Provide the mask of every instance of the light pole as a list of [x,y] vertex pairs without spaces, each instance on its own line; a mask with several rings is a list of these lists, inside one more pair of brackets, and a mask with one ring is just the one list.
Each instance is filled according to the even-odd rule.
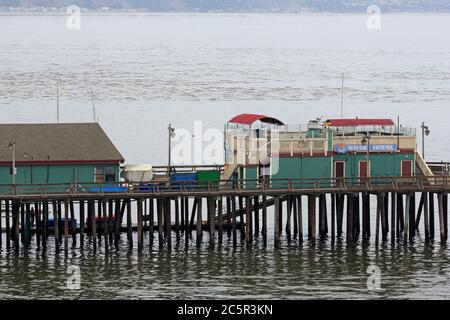
[[16,177],[17,171],[15,163],[16,162],[15,160],[16,154],[15,156],[16,151],[15,150],[16,142],[10,142],[8,146],[9,148],[12,152],[12,168],[11,172],[12,176],[12,183],[14,187],[16,183]]
[[422,156],[424,160],[425,158],[424,150],[425,148],[425,134],[427,137],[430,133],[429,127],[424,124],[424,122],[423,121],[421,126],[422,132]]
[[175,135],[175,129],[169,123],[168,132],[168,174],[170,177],[171,169],[171,140]]

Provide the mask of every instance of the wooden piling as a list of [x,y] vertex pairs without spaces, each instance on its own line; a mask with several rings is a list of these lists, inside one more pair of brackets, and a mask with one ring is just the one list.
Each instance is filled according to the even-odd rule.
[[285,232],[286,232],[288,244],[291,240],[291,229],[292,211],[292,197],[291,195],[287,195],[287,210],[286,227]]
[[164,248],[163,247],[164,238],[163,237],[163,199],[157,199],[157,214],[158,234],[158,244],[160,249]]
[[403,194],[399,193],[397,193],[397,214],[396,231],[397,239],[399,239],[402,235],[404,231],[404,209]]
[[187,197],[183,197],[182,200],[184,204],[184,207],[183,214],[185,218],[185,229],[184,233],[185,241],[185,247],[187,248],[189,245],[189,238],[191,234],[191,230],[189,222],[189,198]]
[[353,215],[354,205],[354,201],[353,199],[354,195],[350,193],[351,194],[347,194],[347,207],[346,232],[346,238],[349,243],[353,241],[353,236],[354,230],[353,226],[354,220]]
[[231,208],[231,197],[227,196],[226,199],[226,213],[227,219],[226,217],[227,228],[227,232],[228,238],[230,238],[232,233],[231,232],[232,217]]
[[448,237],[448,195],[445,191],[443,194],[443,212],[444,230],[444,241],[446,241]]
[[422,194],[423,200],[423,204],[424,214],[423,212],[424,218],[424,224],[425,238],[425,242],[428,243],[430,239],[430,235],[429,216],[429,201],[428,194],[429,193],[425,192]]
[[109,242],[111,245],[113,241],[113,199],[110,199],[106,202],[105,200],[105,205],[107,205],[108,209],[108,217],[107,221],[108,221],[107,225],[107,229]]
[[410,199],[409,202],[409,219],[408,223],[409,229],[409,240],[412,241],[415,235],[415,230],[416,232],[415,225],[415,193],[412,193],[408,195]]
[[315,240],[316,234],[316,199],[315,195],[308,195],[308,239],[311,240]]
[[280,200],[279,196],[275,196],[274,201],[274,238],[275,246],[278,246],[280,239],[280,222],[279,220],[280,216],[279,211],[280,213]]
[[80,247],[82,248],[84,247],[84,243],[85,225],[85,202],[84,200],[80,200],[79,204],[80,220]]
[[101,208],[102,215],[99,210],[99,219],[103,215],[103,224],[104,244],[105,252],[108,252],[109,250],[109,246],[108,235],[109,231],[108,230],[109,226],[108,217],[107,203],[106,200],[99,200],[100,205],[98,207]]
[[223,238],[223,197],[221,196],[219,196],[218,201],[218,226],[219,230],[218,239],[219,245],[222,244]]
[[302,244],[303,240],[303,224],[302,211],[303,213],[302,206],[302,196],[300,195],[298,196],[297,197],[297,212],[298,218],[297,216],[298,228],[299,233],[298,238],[299,244]]
[[361,231],[360,220],[360,198],[359,193],[356,193],[353,198],[354,209],[353,210],[353,239],[357,241],[359,237]]
[[231,198],[232,212],[231,210],[232,216],[232,230],[233,246],[236,247],[237,243],[237,233],[236,226],[237,222],[236,207],[236,198],[237,197],[233,196]]
[[267,197],[268,196],[264,195],[262,197],[262,228],[261,232],[263,236],[263,241],[266,241],[267,239]]
[[137,206],[137,234],[138,246],[138,250],[142,250],[143,246],[143,201],[141,198],[137,198],[136,200]]
[[380,227],[382,209],[381,194],[377,194],[377,203],[376,222],[376,227],[375,242],[378,246],[379,241]]
[[331,243],[333,244],[335,243],[336,229],[336,195],[335,193],[331,193]]
[[65,200],[64,203],[64,248],[66,253],[68,250],[68,243],[69,225],[69,204],[68,200]]
[[3,230],[2,217],[1,212],[2,202],[4,202],[0,200],[0,251],[3,246],[3,234],[2,236]]
[[320,237],[326,237],[328,232],[327,213],[327,209],[326,194],[320,194],[319,197],[319,233]]
[[207,197],[207,210],[208,220],[209,238],[209,242],[211,246],[213,246],[215,241],[215,198],[213,197]]
[[[153,244],[154,240],[154,209],[155,211],[154,204],[154,200],[155,199],[151,198],[149,200],[149,220],[150,218],[149,225],[149,242],[150,248]],[[184,213],[185,212],[182,212],[182,216],[184,217]],[[184,221],[184,219],[183,217],[183,221]],[[183,222],[183,226],[184,226],[184,224]]]
[[343,222],[344,202],[344,194],[337,194],[336,197],[336,210],[337,215],[336,220],[337,232],[337,236],[340,237],[342,236],[343,230]]
[[174,198],[175,212],[175,225],[176,241],[178,242],[180,239],[180,213],[179,202],[179,198],[177,197]]
[[89,200],[88,203],[88,210],[90,213],[90,218],[91,232],[93,247],[94,252],[96,251],[97,247],[97,231],[96,220],[95,207],[95,203],[93,200]]
[[388,231],[387,224],[387,212],[386,207],[387,201],[385,201],[386,194],[385,193],[381,193],[380,195],[381,207],[381,222],[382,236],[382,240],[383,242],[387,241],[387,235]]
[[133,241],[132,232],[132,212],[131,199],[127,199],[126,207],[127,221],[127,239],[130,245],[131,243],[131,246]]
[[56,201],[53,201],[53,208],[54,226],[54,232],[55,244],[55,248],[56,252],[59,252],[60,236],[59,228],[60,224],[59,225],[60,218],[59,220],[60,213],[58,210]]
[[198,198],[197,205],[197,215],[196,234],[196,240],[197,246],[200,246],[201,241],[202,237],[202,198]]
[[362,198],[362,240],[365,242],[369,240],[370,238],[370,194],[368,193],[363,193]]
[[75,248],[76,246],[76,239],[77,233],[75,219],[75,214],[74,203],[75,202],[71,201],[69,203],[69,210],[71,222],[70,227],[71,230],[70,231],[72,238],[72,248]]
[[424,205],[424,200],[425,194],[426,193],[422,192],[419,203],[419,208],[418,206],[417,214],[414,225],[416,231],[419,231],[419,226],[421,218]]
[[171,227],[171,202],[170,198],[166,198],[164,202],[164,218],[166,230],[167,242],[167,250],[170,252],[172,248]]
[[431,192],[429,194],[429,234],[430,240],[434,240],[435,232],[435,222],[434,211],[435,213],[434,204],[434,194],[435,193]]
[[49,207],[49,203],[46,199],[43,204],[43,247],[45,251],[46,249],[48,237],[48,223]]
[[246,236],[245,231],[245,229],[244,224],[245,226],[244,217],[244,212],[243,201],[243,197],[239,196],[238,195],[239,213],[241,227],[240,229],[241,241],[244,241]]
[[5,224],[6,230],[6,247],[9,252],[10,248],[11,237],[10,220],[10,202],[11,201],[7,200],[5,202],[5,210],[6,220]]
[[391,192],[391,229],[390,227],[391,233],[391,243],[393,244],[395,242],[397,226],[396,225],[396,194],[393,192]]
[[438,193],[438,199],[439,217],[440,236],[441,243],[442,241],[443,243],[446,239],[445,238],[444,219],[444,210],[443,199],[443,195],[442,193]]
[[259,196],[254,196],[253,198],[253,202],[254,220],[253,218],[254,226],[254,234],[257,238],[259,235],[260,227],[260,223],[259,218],[260,220],[259,213]]

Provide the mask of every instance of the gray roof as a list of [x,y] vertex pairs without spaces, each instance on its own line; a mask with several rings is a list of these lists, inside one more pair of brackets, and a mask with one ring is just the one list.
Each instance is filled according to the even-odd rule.
[[51,123],[49,124],[0,124],[0,162],[11,162],[12,157],[12,153],[8,146],[10,142],[16,142],[16,161],[76,161],[124,161],[123,157],[113,144],[98,123]]

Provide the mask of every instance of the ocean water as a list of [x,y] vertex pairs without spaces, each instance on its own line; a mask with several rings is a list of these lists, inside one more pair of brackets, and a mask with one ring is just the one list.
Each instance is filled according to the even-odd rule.
[[[367,15],[342,14],[120,14],[108,15],[81,14],[81,30],[68,30],[66,15],[0,15],[0,110],[2,123],[56,122],[56,83],[59,82],[61,122],[89,122],[95,120],[90,96],[93,91],[96,118],[129,163],[167,164],[167,124],[193,131],[194,121],[202,121],[203,129],[214,128],[221,130],[228,119],[239,113],[261,113],[274,116],[290,124],[306,123],[310,119],[331,117],[340,115],[341,74],[345,73],[344,90],[344,115],[351,117],[399,117],[404,125],[419,128],[423,121],[431,128],[431,135],[426,138],[426,160],[450,160],[447,128],[450,98],[450,47],[446,32],[450,27],[450,16],[445,14],[381,14],[381,30],[369,30],[366,25]],[[285,299],[318,298],[450,298],[449,251],[446,244],[424,245],[422,233],[411,246],[385,244],[350,247],[341,242],[331,246],[330,241],[289,245],[284,238],[280,249],[273,248],[270,228],[267,248],[257,239],[253,247],[231,248],[226,237],[223,246],[210,247],[206,241],[199,249],[191,245],[187,250],[182,241],[170,253],[146,246],[142,253],[128,246],[124,238],[119,248],[94,254],[88,240],[85,249],[56,254],[51,244],[45,253],[32,245],[30,249],[17,252],[0,249],[0,298],[143,298],[270,298]],[[79,266],[81,274],[81,289],[67,290],[68,266]],[[368,290],[369,265],[380,269],[381,290]]]

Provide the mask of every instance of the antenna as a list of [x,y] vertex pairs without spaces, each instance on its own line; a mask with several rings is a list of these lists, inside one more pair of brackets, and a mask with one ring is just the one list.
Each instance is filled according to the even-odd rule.
[[57,104],[57,123],[59,123],[59,80],[57,80],[56,85],[57,85],[56,89],[57,89],[56,95],[57,101],[56,100]]
[[95,107],[94,98],[93,92],[91,89],[91,100],[92,106],[93,116],[93,120],[94,122],[98,122],[98,119],[96,115],[96,111]]
[[342,77],[341,90],[341,120],[343,117],[343,111],[344,95],[343,97],[344,89],[344,73],[342,73]]

